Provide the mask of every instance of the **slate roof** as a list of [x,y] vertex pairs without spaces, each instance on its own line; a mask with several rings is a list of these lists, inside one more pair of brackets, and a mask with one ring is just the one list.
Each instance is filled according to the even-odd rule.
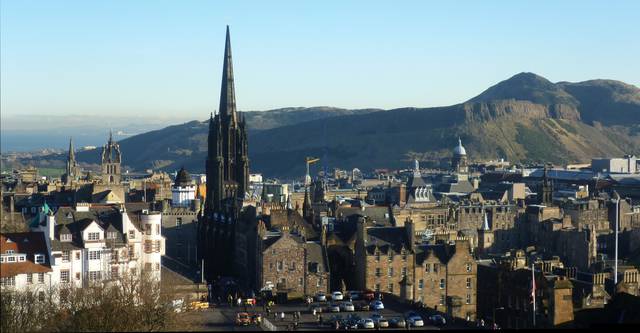
[[460,181],[462,182],[448,183],[443,183],[439,185],[438,184],[437,190],[438,192],[445,193],[469,193],[474,191],[474,189],[472,185],[469,181]]
[[391,249],[391,251],[398,253],[403,249],[408,250],[411,248],[409,240],[404,227],[375,227],[371,228],[367,228],[365,238],[365,248],[369,254],[374,254],[377,247],[381,253],[387,254]]
[[[21,253],[26,254],[26,260],[22,262],[4,263],[0,264],[0,277],[11,277],[19,274],[34,273],[42,273],[52,271],[51,264],[47,249],[44,232],[23,232],[21,233],[6,233],[0,234],[0,253],[6,253],[7,250],[13,250],[16,254]],[[35,264],[35,254],[42,254],[46,257],[44,264]]]

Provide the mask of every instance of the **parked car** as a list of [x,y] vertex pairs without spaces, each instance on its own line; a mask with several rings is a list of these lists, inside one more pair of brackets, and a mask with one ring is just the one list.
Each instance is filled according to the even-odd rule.
[[240,325],[245,326],[250,324],[251,323],[251,319],[248,313],[245,312],[241,312],[236,314],[236,325]]
[[327,308],[328,312],[340,312],[340,306],[336,303],[331,303]]
[[386,319],[381,315],[376,313],[371,316],[371,318],[373,321],[376,327],[382,328],[389,327],[389,323],[387,319]]
[[372,301],[375,297],[375,293],[371,290],[365,290],[362,294],[363,299],[367,301]]
[[422,318],[419,316],[412,316],[407,318],[407,323],[409,327],[422,327],[424,326],[424,322]]
[[323,292],[318,292],[315,297],[316,301],[320,302],[324,302],[327,301],[326,294]]
[[389,323],[391,327],[396,328],[405,328],[406,326],[406,322],[403,318],[397,317],[389,320]]
[[351,312],[355,311],[355,307],[354,307],[353,303],[349,302],[344,302],[340,304],[340,307],[341,311],[350,312]]
[[335,301],[339,301],[343,300],[344,296],[343,296],[342,292],[338,291],[334,291],[332,294],[332,300]]
[[360,328],[371,329],[375,328],[375,324],[372,319],[368,318],[364,318],[366,319],[361,319],[360,323],[359,321],[359,326]]
[[383,301],[375,300],[370,303],[370,308],[374,310],[383,310],[384,308],[384,304],[381,302]]
[[356,307],[358,311],[369,311],[370,309],[370,305],[368,303],[362,302],[358,302],[360,303],[356,303]]
[[445,325],[446,323],[446,319],[441,315],[437,314],[429,317],[429,321],[433,324],[438,325]]

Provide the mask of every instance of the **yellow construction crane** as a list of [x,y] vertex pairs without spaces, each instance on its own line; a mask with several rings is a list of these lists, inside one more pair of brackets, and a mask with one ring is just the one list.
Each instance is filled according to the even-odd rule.
[[310,185],[311,181],[310,172],[310,165],[319,161],[320,160],[319,158],[311,157],[306,157],[305,160],[306,166],[305,185],[306,186]]

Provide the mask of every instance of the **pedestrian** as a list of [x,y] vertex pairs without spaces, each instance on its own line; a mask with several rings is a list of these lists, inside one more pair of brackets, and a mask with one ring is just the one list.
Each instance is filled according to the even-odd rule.
[[231,294],[228,294],[227,300],[228,302],[230,307],[233,306],[233,296],[232,298]]
[[316,308],[313,308],[312,311],[313,316],[316,316]]
[[281,321],[284,321],[285,317],[285,315],[284,311],[282,312],[281,313]]
[[237,303],[238,307],[240,307],[242,302],[242,299],[238,297],[237,299]]
[[480,322],[480,326],[482,327],[486,326],[485,325],[484,319],[481,319]]

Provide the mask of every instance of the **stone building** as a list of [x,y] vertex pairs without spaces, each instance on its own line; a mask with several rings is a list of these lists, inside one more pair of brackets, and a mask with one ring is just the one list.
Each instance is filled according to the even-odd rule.
[[271,286],[278,292],[284,292],[301,295],[312,295],[320,291],[329,292],[329,277],[327,257],[322,245],[317,242],[305,241],[300,235],[290,231],[284,230],[282,231],[262,232],[261,249],[258,261],[259,269],[259,285],[263,288]]
[[413,299],[425,306],[447,314],[451,317],[475,320],[476,316],[477,270],[477,265],[471,253],[469,242],[465,241],[457,241],[453,244],[436,244],[419,247],[416,256],[414,279],[414,292]]

